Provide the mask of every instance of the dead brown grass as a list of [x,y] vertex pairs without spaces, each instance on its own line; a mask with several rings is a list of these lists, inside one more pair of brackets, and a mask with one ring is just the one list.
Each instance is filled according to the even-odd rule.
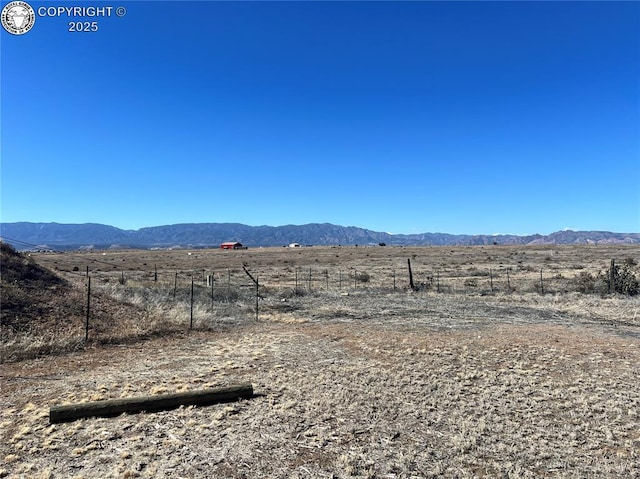
[[[286,323],[262,323],[218,333],[206,332],[54,358],[3,365],[2,443],[0,452],[6,463],[3,474],[10,477],[48,473],[54,477],[259,477],[638,477],[640,437],[639,345],[637,338],[623,337],[591,326],[573,327],[549,324],[486,324],[479,328],[436,329],[410,321],[388,325],[382,319],[373,321]],[[191,389],[248,381],[262,397],[234,404],[110,418],[95,418],[50,427],[47,421],[48,405]]]
[[[265,299],[260,301],[260,321],[253,321],[251,306],[236,302],[220,303],[221,311],[203,307],[198,313],[198,330],[166,336],[91,348],[65,355],[0,364],[0,477],[60,477],[317,478],[528,477],[640,477],[640,299],[568,293],[540,294],[530,291],[482,293],[472,290],[440,295],[432,289],[416,293],[375,284],[324,290],[318,285],[302,295],[290,294],[290,272],[263,250],[250,257],[211,253],[222,281],[226,268],[242,269],[238,257],[265,279]],[[49,405],[210,387],[250,381],[259,397],[238,403],[48,425]],[[407,255],[384,257],[382,248],[352,249],[350,262],[336,264],[339,268],[367,271],[372,277],[389,272]],[[148,272],[130,270],[129,284],[105,283],[104,293],[149,312],[134,293],[147,287]],[[593,269],[607,264],[610,249],[561,250],[560,269],[574,262]],[[336,253],[328,248],[298,255],[289,267],[307,268],[318,260],[319,268],[330,268]],[[454,255],[462,268],[478,266],[478,251],[457,250]],[[523,252],[533,269],[550,254],[548,249]],[[638,249],[625,249],[617,255],[637,256]],[[282,262],[291,251],[277,251],[276,257]],[[420,249],[414,261],[420,264]]]

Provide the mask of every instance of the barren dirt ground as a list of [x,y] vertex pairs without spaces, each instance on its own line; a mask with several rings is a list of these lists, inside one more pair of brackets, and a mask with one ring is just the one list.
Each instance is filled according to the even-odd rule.
[[[429,293],[369,293],[356,291],[290,298],[282,309],[268,297],[260,320],[211,322],[207,329],[58,356],[0,364],[0,477],[70,478],[147,477],[204,478],[359,478],[487,477],[640,478],[640,301],[636,298],[605,298],[577,295],[508,295],[476,296]],[[49,425],[50,405],[189,390],[251,382],[257,397],[233,403],[105,418],[90,418],[62,424]]]
[[[281,477],[640,477],[640,342],[638,337],[595,326],[497,323],[447,329],[399,321],[387,325],[381,317],[378,321],[264,322],[233,327],[220,332],[202,332],[62,356],[2,365],[1,435],[2,477],[220,477],[238,478]],[[51,426],[48,422],[48,407],[53,404],[169,392],[250,381],[259,397],[235,403],[113,418],[95,418]]]

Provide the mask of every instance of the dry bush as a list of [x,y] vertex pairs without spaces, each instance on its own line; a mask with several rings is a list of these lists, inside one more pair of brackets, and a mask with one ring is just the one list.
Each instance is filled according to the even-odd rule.
[[475,278],[466,278],[463,283],[465,287],[470,287],[474,288],[478,286],[478,280]]
[[298,288],[286,288],[279,291],[277,296],[281,299],[285,299],[305,296],[308,292],[299,286]]
[[[605,271],[601,271],[596,275],[584,271],[574,278],[574,284],[577,291],[587,294],[590,293],[605,294],[610,291],[611,273],[611,267]],[[640,283],[637,278],[635,273],[631,268],[629,264],[625,262],[624,266],[614,265],[613,274],[615,287],[613,292],[629,296],[634,296],[640,293]]]
[[367,283],[371,280],[371,276],[367,272],[363,271],[356,271],[354,274],[354,279],[359,282],[362,283]]
[[617,293],[629,296],[634,296],[640,294],[640,283],[637,278],[635,273],[631,268],[629,264],[626,264],[621,267],[615,263],[613,266],[613,272],[611,267],[607,270],[601,278],[607,286],[609,291],[612,274],[613,275],[614,285],[614,291]]
[[593,293],[595,292],[596,278],[593,274],[585,271],[581,271],[574,279],[573,282],[578,292],[585,294]]

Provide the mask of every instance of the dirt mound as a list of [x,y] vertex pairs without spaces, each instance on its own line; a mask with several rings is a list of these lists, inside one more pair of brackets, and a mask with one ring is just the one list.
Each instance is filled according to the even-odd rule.
[[66,279],[49,269],[38,264],[29,256],[16,251],[7,243],[0,243],[1,250],[0,267],[0,363],[24,359],[49,354],[60,354],[84,348],[87,344],[98,343],[120,342],[125,338],[136,338],[149,332],[148,314],[135,304],[119,301],[101,293],[91,294],[89,341],[86,341],[87,291],[86,279],[83,274],[71,275]]
[[65,301],[73,289],[71,284],[48,269],[37,264],[29,257],[16,251],[9,245],[5,243],[0,243],[0,290],[1,306],[0,313],[0,325],[3,330],[7,328],[14,331],[27,331],[36,324],[41,327],[43,322],[47,321],[58,312],[69,309]]

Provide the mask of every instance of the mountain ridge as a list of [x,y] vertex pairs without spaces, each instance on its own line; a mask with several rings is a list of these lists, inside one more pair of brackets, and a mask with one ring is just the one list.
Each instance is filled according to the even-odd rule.
[[548,234],[516,235],[507,234],[493,235],[461,235],[442,233],[392,234],[351,226],[341,226],[328,223],[314,223],[299,225],[267,226],[251,226],[238,223],[185,223],[147,227],[136,230],[127,230],[107,225],[95,223],[71,224],[51,223],[15,222],[11,223],[0,223],[0,236],[7,242],[20,249],[76,249],[137,248],[146,249],[155,248],[218,247],[223,241],[238,241],[249,247],[270,246],[280,246],[296,243],[304,245],[377,245],[381,243],[400,246],[490,245],[567,244],[640,244],[640,233],[619,233],[604,231],[582,231],[564,230]]

